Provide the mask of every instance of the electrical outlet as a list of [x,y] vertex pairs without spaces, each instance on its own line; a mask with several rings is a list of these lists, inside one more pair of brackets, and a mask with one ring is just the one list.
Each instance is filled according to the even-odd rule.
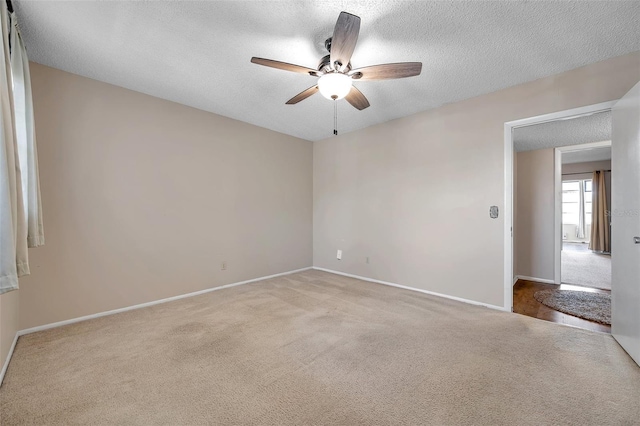
[[337,250],[337,259],[340,260],[341,260],[342,256],[342,250]]
[[221,264],[221,270],[227,270],[227,262],[225,261],[224,260]]

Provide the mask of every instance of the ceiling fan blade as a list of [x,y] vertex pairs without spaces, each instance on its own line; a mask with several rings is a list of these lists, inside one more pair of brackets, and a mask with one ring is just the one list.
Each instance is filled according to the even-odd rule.
[[366,97],[353,85],[350,91],[345,98],[348,102],[358,110],[362,110],[370,106],[370,105]]
[[340,71],[344,70],[349,63],[357,42],[360,26],[360,17],[345,12],[341,12],[335,26],[331,42],[330,57],[331,63],[334,68],[337,61],[340,65],[338,67]]
[[349,74],[353,78],[359,80],[379,80],[405,78],[420,75],[422,67],[422,62],[405,62],[403,63],[396,63],[375,65],[352,70]]
[[267,59],[255,57],[251,57],[251,62],[256,64],[288,71],[316,76],[318,75],[318,71],[314,69],[309,68],[293,64]]
[[317,92],[319,90],[317,85],[315,85],[303,91],[292,98],[285,103],[289,105],[296,104],[301,101],[311,96]]

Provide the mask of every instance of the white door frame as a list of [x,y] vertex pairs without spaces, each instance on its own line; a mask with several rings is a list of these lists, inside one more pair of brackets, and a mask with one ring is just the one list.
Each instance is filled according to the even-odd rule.
[[562,239],[562,153],[579,151],[596,148],[611,147],[611,141],[598,142],[576,145],[560,147],[555,148],[554,155],[554,159],[555,163],[554,168],[554,189],[555,193],[554,220],[554,234],[555,238],[554,243],[554,280],[555,284],[561,284],[561,261]]
[[[577,117],[611,110],[616,100],[601,103],[542,115],[508,122],[504,123],[504,153],[505,157],[504,180],[504,264],[504,309],[512,312],[513,302],[514,269],[513,260],[513,177],[513,160],[514,150],[512,133],[514,128],[529,126],[557,120]],[[561,244],[556,243],[555,259],[560,259]],[[556,204],[558,201],[558,193],[556,189]],[[554,273],[559,274],[559,267]]]

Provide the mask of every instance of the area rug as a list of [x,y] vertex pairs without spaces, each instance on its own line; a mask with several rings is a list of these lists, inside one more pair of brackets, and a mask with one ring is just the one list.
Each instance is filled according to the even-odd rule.
[[551,308],[567,314],[603,324],[611,325],[611,301],[610,294],[563,290],[541,290],[534,294],[535,299],[541,303]]
[[561,279],[563,283],[571,284],[609,290],[611,289],[611,255],[598,254],[591,251],[582,251],[562,250],[561,255]]

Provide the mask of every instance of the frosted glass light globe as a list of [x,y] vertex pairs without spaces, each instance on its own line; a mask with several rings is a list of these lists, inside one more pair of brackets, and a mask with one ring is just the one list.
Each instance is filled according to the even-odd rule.
[[352,85],[352,79],[347,75],[340,73],[329,73],[321,76],[318,81],[318,87],[321,94],[328,99],[342,99],[350,92]]

